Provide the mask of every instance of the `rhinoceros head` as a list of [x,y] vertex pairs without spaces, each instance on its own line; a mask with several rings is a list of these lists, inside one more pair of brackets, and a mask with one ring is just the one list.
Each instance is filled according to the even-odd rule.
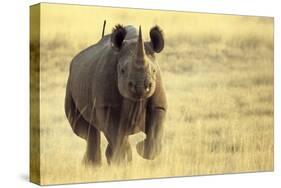
[[118,78],[118,88],[121,95],[126,98],[136,101],[142,100],[148,98],[154,94],[157,82],[157,72],[160,71],[157,63],[156,63],[154,54],[162,51],[164,47],[164,40],[162,32],[158,26],[151,28],[150,33],[150,41],[146,42],[143,41],[141,27],[139,27],[139,35],[131,40],[129,36],[127,41],[126,37],[127,33],[125,28],[119,25],[114,28],[111,36],[111,40],[113,48],[117,51],[118,55],[118,62],[117,66]]

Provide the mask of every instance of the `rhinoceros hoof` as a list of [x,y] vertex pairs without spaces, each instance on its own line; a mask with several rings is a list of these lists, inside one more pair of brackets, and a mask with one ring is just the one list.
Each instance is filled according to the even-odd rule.
[[138,154],[145,159],[149,160],[153,160],[155,157],[146,151],[144,150],[147,149],[144,145],[144,141],[139,142],[136,146],[136,149]]
[[144,142],[143,141],[139,142],[136,146],[136,149],[138,154],[143,157],[144,155],[144,148],[143,150],[144,146]]

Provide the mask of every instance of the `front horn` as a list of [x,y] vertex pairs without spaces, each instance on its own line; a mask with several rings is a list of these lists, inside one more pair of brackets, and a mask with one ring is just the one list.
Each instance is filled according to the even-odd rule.
[[137,54],[136,58],[137,56],[136,63],[139,65],[144,65],[145,63],[145,59],[144,61],[145,54],[144,45],[142,37],[141,26],[139,26],[139,33],[137,45]]

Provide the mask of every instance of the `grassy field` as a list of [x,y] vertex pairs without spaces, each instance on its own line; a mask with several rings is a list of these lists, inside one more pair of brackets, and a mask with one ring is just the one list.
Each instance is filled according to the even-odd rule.
[[[46,184],[51,184],[131,179],[158,177],[183,176],[261,171],[268,171],[273,170],[273,19],[269,18],[247,17],[224,15],[185,13],[180,12],[174,13],[155,11],[136,10],[106,9],[83,6],[49,5],[44,4],[42,8],[41,27],[41,110],[41,183]],[[136,143],[144,138],[143,134],[132,135],[130,139],[133,151],[133,161],[130,165],[118,166],[108,166],[105,160],[104,152],[107,142],[102,136],[103,165],[98,168],[88,168],[82,165],[82,160],[86,147],[86,142],[74,135],[66,119],[64,112],[64,96],[70,61],[78,52],[99,40],[101,36],[102,23],[105,18],[108,22],[106,33],[110,33],[112,26],[118,23],[138,25],[142,25],[144,37],[147,41],[149,28],[158,23],[165,33],[166,43],[164,51],[158,55],[158,61],[161,67],[168,98],[168,113],[165,128],[163,153],[153,161],[147,161],[138,156],[135,149]]]

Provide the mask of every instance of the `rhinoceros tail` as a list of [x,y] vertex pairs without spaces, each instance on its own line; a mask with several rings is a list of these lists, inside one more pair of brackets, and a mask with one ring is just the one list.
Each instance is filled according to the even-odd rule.
[[104,20],[102,34],[102,39],[104,36],[105,28],[106,24],[106,20]]

